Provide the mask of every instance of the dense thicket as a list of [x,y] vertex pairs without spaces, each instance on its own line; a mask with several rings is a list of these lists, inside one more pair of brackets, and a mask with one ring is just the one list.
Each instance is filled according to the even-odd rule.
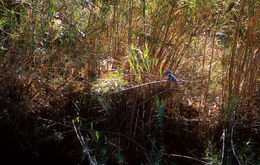
[[[0,113],[1,149],[5,158],[10,162],[15,158],[25,161],[51,163],[64,161],[73,164],[83,163],[100,164],[224,164],[260,164],[260,136],[260,69],[259,40],[259,0],[224,1],[220,0],[111,0],[32,0],[10,1],[0,0]],[[169,82],[166,73],[170,69],[179,82]]]

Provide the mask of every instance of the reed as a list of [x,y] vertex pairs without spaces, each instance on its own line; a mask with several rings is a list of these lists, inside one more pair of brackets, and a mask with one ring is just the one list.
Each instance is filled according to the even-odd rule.
[[[93,164],[104,162],[119,163],[135,161],[146,164],[166,164],[172,162],[205,162],[196,158],[206,157],[207,163],[220,162],[224,164],[237,157],[229,151],[240,148],[249,149],[252,153],[257,151],[251,145],[245,148],[242,144],[249,139],[234,134],[234,123],[243,132],[243,126],[259,125],[259,98],[257,94],[260,73],[259,38],[259,2],[255,0],[241,0],[234,3],[218,0],[199,1],[195,0],[174,1],[170,0],[152,0],[114,1],[94,0],[90,1],[52,0],[21,1],[17,4],[2,0],[0,8],[0,103],[2,110],[0,117],[8,128],[16,133],[22,131],[27,127],[40,134],[31,134],[24,138],[32,137],[36,139],[63,135],[61,141],[77,140],[81,145],[71,149],[80,159],[81,163],[89,161]],[[225,143],[221,153],[226,153],[225,157],[219,154],[216,143],[222,135],[223,127],[227,130],[224,134],[232,136],[237,145]],[[166,73],[170,69],[180,82],[168,82]],[[257,131],[248,128],[251,132],[250,142],[257,139]],[[241,153],[239,162],[246,162],[247,158]],[[249,162],[258,162],[255,154]],[[198,150],[198,154],[192,153],[192,150]],[[178,144],[173,141],[184,141]],[[34,124],[27,124],[32,120]],[[190,148],[187,146],[194,142]],[[257,147],[259,143],[253,143]],[[78,150],[83,150],[83,154]]]

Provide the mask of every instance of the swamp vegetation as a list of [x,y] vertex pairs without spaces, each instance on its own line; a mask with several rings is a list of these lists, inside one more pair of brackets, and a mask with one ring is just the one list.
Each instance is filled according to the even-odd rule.
[[[1,160],[11,164],[17,161],[21,163],[48,164],[116,164],[187,165],[191,164],[226,165],[253,165],[260,164],[260,47],[259,29],[260,9],[258,0],[103,0],[0,0],[0,138]],[[171,73],[177,78],[177,82],[170,82],[166,73]]]

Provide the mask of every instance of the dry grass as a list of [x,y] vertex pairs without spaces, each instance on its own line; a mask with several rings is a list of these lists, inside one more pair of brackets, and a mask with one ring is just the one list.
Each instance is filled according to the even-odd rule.
[[[39,0],[32,3],[26,1],[16,6],[3,2],[1,7],[0,32],[2,37],[0,43],[0,86],[1,124],[21,140],[27,151],[38,153],[32,147],[43,143],[51,143],[56,139],[54,145],[62,148],[67,156],[83,162],[91,161],[128,162],[142,162],[146,164],[170,164],[174,162],[182,164],[184,159],[188,163],[200,163],[199,158],[205,157],[206,141],[210,140],[218,144],[223,128],[230,136],[232,126],[239,127],[238,132],[244,133],[245,128],[251,133],[246,137],[234,134],[238,144],[237,148],[242,147],[249,138],[255,142],[259,141],[259,103],[260,97],[257,91],[260,86],[259,26],[259,2],[242,0],[230,8],[228,2],[216,1],[205,2],[201,1],[118,1],[47,1]],[[178,79],[184,81],[177,84],[167,82],[165,72],[171,70]],[[235,158],[230,153],[232,146],[227,142],[224,163]],[[81,157],[81,149],[77,142],[66,142],[77,139],[82,143],[85,156]],[[258,152],[254,148],[251,152]],[[34,141],[28,141],[29,137]],[[260,144],[254,143],[256,147]],[[184,155],[184,157],[174,155]]]

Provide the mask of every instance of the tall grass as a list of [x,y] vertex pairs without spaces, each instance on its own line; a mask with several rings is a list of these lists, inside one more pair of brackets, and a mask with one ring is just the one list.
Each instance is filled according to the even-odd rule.
[[[39,117],[58,122],[53,125],[47,122],[48,129],[61,130],[74,130],[80,143],[84,144],[83,149],[88,148],[84,153],[81,162],[87,161],[86,154],[92,163],[98,163],[97,154],[102,161],[114,161],[118,163],[136,161],[143,163],[164,164],[168,162],[197,161],[186,155],[190,151],[192,156],[201,157],[206,152],[207,160],[219,161],[219,154],[213,141],[220,137],[223,128],[227,128],[227,134],[232,134],[231,129],[237,122],[240,128],[243,133],[243,123],[254,126],[259,124],[259,94],[258,94],[260,70],[259,41],[259,2],[255,0],[242,0],[235,3],[217,0],[200,1],[194,0],[173,1],[165,0],[104,1],[100,0],[86,1],[54,0],[50,1],[39,0],[35,1],[23,1],[15,4],[8,1],[0,1],[0,31],[1,35],[0,46],[0,103],[2,107],[0,115],[10,124],[18,122],[15,126],[9,126],[11,130],[23,129],[29,119],[23,118],[24,113],[29,115],[32,120],[43,124],[48,120],[39,120]],[[189,143],[190,138],[179,138],[187,135],[193,136],[200,146],[197,154],[192,153],[192,149],[197,149],[195,144],[191,148],[172,142],[180,139]],[[167,82],[165,74],[170,69],[180,81],[178,84]],[[95,136],[95,131],[88,129],[89,123],[94,123],[98,136],[102,133],[102,140]],[[235,158],[232,152],[227,152],[226,158],[220,162],[227,162]],[[239,142],[243,143],[248,138],[235,136]],[[250,136],[256,141],[255,132],[248,128],[251,132]],[[105,146],[106,151],[98,150],[99,144]],[[229,143],[225,149],[237,149]],[[22,104],[22,109],[16,109],[16,105]],[[36,123],[34,131],[41,130]],[[78,121],[78,126],[77,127],[70,121]],[[163,138],[170,135],[173,139]],[[6,118],[6,112],[12,119]],[[25,124],[18,124],[21,119]],[[205,139],[211,143],[205,144]],[[93,152],[87,147],[93,147]],[[156,153],[158,157],[151,158]],[[250,162],[257,161],[255,157]],[[17,117],[17,110],[21,115]],[[89,146],[85,142],[92,142]],[[71,149],[77,151],[79,147]],[[135,153],[132,157],[128,153]],[[255,152],[254,148],[249,149]]]

